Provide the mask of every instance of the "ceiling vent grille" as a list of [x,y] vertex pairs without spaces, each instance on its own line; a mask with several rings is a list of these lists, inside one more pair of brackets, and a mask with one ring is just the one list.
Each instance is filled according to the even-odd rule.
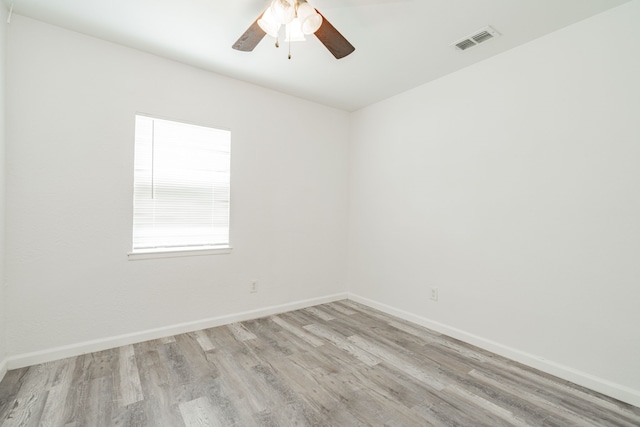
[[482,43],[492,39],[500,35],[496,30],[489,26],[487,26],[460,40],[452,44],[455,49],[459,51],[463,51]]

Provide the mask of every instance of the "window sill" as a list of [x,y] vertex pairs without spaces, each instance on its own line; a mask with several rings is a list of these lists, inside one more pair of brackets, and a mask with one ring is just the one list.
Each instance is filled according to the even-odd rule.
[[182,250],[178,249],[164,250],[153,250],[133,252],[128,254],[128,260],[138,260],[162,258],[184,257],[191,256],[199,256],[212,255],[227,254],[231,253],[232,249],[231,247],[221,247],[219,248],[187,249]]

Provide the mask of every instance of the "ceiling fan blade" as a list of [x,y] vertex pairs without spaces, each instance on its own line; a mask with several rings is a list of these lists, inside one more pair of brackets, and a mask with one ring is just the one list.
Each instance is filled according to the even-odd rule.
[[260,27],[258,24],[258,20],[262,17],[262,13],[252,24],[238,40],[233,44],[232,48],[241,51],[249,52],[253,50],[266,34]]
[[336,59],[340,59],[352,53],[356,48],[323,16],[322,17],[323,19],[320,27],[314,34],[325,46],[333,55]]

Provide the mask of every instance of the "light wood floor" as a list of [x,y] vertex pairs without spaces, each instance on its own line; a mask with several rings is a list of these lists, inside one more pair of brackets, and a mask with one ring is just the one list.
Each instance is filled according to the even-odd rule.
[[601,395],[450,338],[349,301],[341,301],[270,317],[199,331],[10,371],[0,384],[0,426],[169,426],[448,426],[640,426],[640,409]]

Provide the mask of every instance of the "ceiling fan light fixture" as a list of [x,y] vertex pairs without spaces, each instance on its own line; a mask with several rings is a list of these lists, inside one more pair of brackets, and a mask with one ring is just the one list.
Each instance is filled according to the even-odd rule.
[[297,16],[301,23],[301,29],[303,33],[309,35],[315,33],[320,27],[322,23],[322,16],[310,5],[305,1],[300,1],[297,10]]
[[[337,59],[341,59],[355,51],[355,47],[317,10],[308,4],[306,0],[270,0],[270,5],[249,27],[231,47],[236,50],[250,53],[267,34],[276,38],[276,47],[279,47],[278,34],[282,25],[290,28],[285,38],[289,41],[304,40],[304,35],[313,34],[329,51]],[[289,58],[291,58],[291,47],[289,43]],[[290,25],[296,17],[295,26]]]
[[265,11],[262,16],[257,22],[260,28],[267,34],[272,37],[277,38],[280,27],[281,24],[277,22],[275,18],[272,13],[270,6]]
[[270,7],[272,13],[274,17],[277,22],[283,25],[289,24],[296,16],[296,0],[273,0]]
[[286,27],[286,31],[285,42],[289,42],[306,41],[305,35],[302,30],[301,22],[299,18],[294,18]]

